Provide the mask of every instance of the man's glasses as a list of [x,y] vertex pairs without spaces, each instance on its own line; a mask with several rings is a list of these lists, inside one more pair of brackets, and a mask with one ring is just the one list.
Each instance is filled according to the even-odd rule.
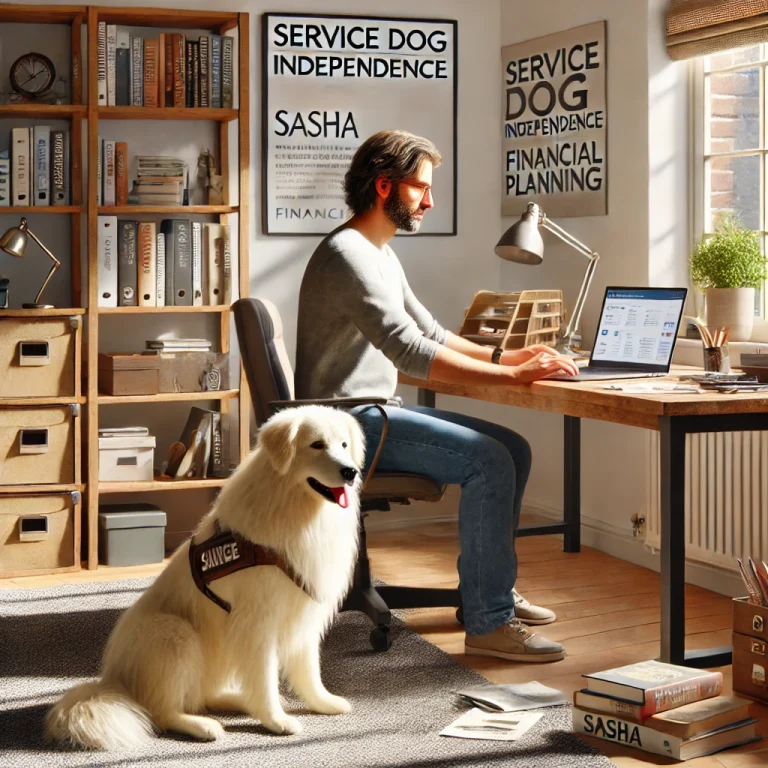
[[432,191],[432,185],[425,183],[420,181],[407,179],[402,179],[399,183],[407,185],[420,190],[421,192],[422,198],[429,194],[431,195]]

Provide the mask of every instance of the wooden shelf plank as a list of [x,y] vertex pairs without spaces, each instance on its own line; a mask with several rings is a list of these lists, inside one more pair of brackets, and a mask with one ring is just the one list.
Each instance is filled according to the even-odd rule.
[[234,12],[213,12],[158,8],[120,8],[98,7],[98,20],[111,24],[130,26],[157,27],[166,27],[176,29],[217,30],[223,27],[230,28],[237,23],[238,14]]
[[117,396],[99,395],[98,400],[99,405],[114,405],[153,402],[172,402],[215,401],[233,398],[239,396],[239,389],[229,390],[180,393],[161,393],[154,395]]
[[85,484],[41,484],[37,485],[0,485],[0,494],[11,495],[19,495],[48,494],[78,492],[84,492],[85,488]]
[[5,118],[30,118],[53,119],[67,119],[77,115],[85,117],[87,108],[85,105],[63,105],[47,104],[25,103],[17,103],[15,104],[6,104],[0,105],[0,117]]
[[124,307],[101,307],[97,310],[99,315],[146,314],[157,314],[220,313],[228,312],[230,309],[229,305],[219,305],[215,306],[172,306],[154,307],[140,306],[132,307],[128,306]]
[[50,309],[0,309],[0,319],[11,317],[19,318],[28,317],[64,317],[76,315],[84,315],[86,311],[84,308],[52,308]]
[[141,107],[131,106],[98,107],[98,119],[139,120],[206,120],[222,122],[229,122],[238,118],[240,112],[236,109],[212,108]]
[[99,494],[114,493],[144,493],[154,491],[164,491],[187,490],[223,487],[228,478],[217,478],[182,480],[163,479],[157,478],[153,481],[129,482],[107,482],[103,481],[98,483]]
[[16,407],[21,406],[25,407],[44,406],[64,406],[72,404],[78,404],[82,405],[86,404],[87,400],[85,396],[73,397],[38,397],[0,398],[0,407]]
[[5,214],[24,216],[32,214],[43,214],[47,215],[54,214],[73,214],[82,213],[86,210],[84,206],[0,206],[0,215]]
[[174,215],[189,214],[211,214],[216,215],[237,213],[237,206],[219,205],[192,205],[188,206],[176,205],[171,206],[153,205],[127,205],[125,206],[102,206],[98,208],[98,213],[108,215],[135,214],[170,214]]
[[86,10],[85,6],[69,6],[47,5],[36,6],[0,5],[0,23],[36,23],[59,24],[71,24],[77,17],[85,14]]

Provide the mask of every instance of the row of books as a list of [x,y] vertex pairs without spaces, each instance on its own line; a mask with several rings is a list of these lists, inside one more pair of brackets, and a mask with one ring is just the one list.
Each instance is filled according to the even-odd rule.
[[177,479],[203,479],[209,477],[227,477],[227,466],[224,435],[225,427],[222,423],[222,413],[193,406],[190,411],[186,424],[178,441],[170,446],[168,462],[164,472],[165,476]]
[[723,673],[695,669],[650,660],[591,674],[585,674],[587,688],[574,692],[573,727],[576,732],[682,760],[686,760],[720,751],[756,740],[755,720],[749,713],[750,702],[733,696],[722,696]]
[[197,40],[187,39],[183,33],[160,33],[158,37],[150,39],[132,35],[129,29],[99,21],[97,46],[98,86],[98,104],[105,106],[193,107],[231,108],[233,104],[233,71],[234,41],[232,37],[214,34],[201,35]]
[[192,221],[185,219],[164,219],[157,230],[157,223],[149,221],[118,220],[116,216],[98,216],[98,279],[99,307],[131,306],[204,306],[229,305],[231,301],[231,272],[230,233],[228,225]]
[[188,177],[187,165],[182,159],[169,156],[136,156],[137,176],[129,193],[129,163],[127,142],[99,139],[97,174],[97,206],[122,206],[130,204],[149,205],[180,205],[185,202],[185,194]]
[[64,206],[70,204],[69,131],[54,129],[47,125],[36,126],[11,128],[10,149],[0,151],[0,206]]

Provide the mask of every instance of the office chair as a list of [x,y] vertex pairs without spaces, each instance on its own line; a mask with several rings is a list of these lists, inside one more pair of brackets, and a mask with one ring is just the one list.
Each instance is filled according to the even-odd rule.
[[[360,546],[352,585],[341,610],[358,610],[368,615],[375,625],[370,636],[371,645],[377,650],[387,650],[390,646],[391,608],[438,607],[460,607],[459,589],[444,589],[395,586],[373,586],[367,549],[364,519],[372,511],[389,511],[391,503],[409,504],[411,500],[437,502],[444,496],[445,488],[427,476],[404,473],[374,472],[386,433],[386,420],[384,433],[367,476],[361,496]],[[249,386],[258,427],[281,408],[312,404],[349,408],[364,404],[370,404],[380,408],[389,401],[383,398],[345,398],[314,400],[295,400],[293,386],[293,374],[283,340],[281,319],[273,303],[259,298],[244,298],[233,303],[233,310],[243,365]]]

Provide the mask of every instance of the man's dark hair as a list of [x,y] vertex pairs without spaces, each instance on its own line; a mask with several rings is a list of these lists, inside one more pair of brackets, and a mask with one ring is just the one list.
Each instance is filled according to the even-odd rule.
[[415,174],[424,160],[430,161],[435,168],[440,164],[442,157],[433,143],[427,139],[403,131],[393,130],[385,130],[371,136],[356,151],[344,180],[345,202],[354,215],[361,215],[373,208],[376,200],[375,182],[378,177],[383,176],[395,184]]

